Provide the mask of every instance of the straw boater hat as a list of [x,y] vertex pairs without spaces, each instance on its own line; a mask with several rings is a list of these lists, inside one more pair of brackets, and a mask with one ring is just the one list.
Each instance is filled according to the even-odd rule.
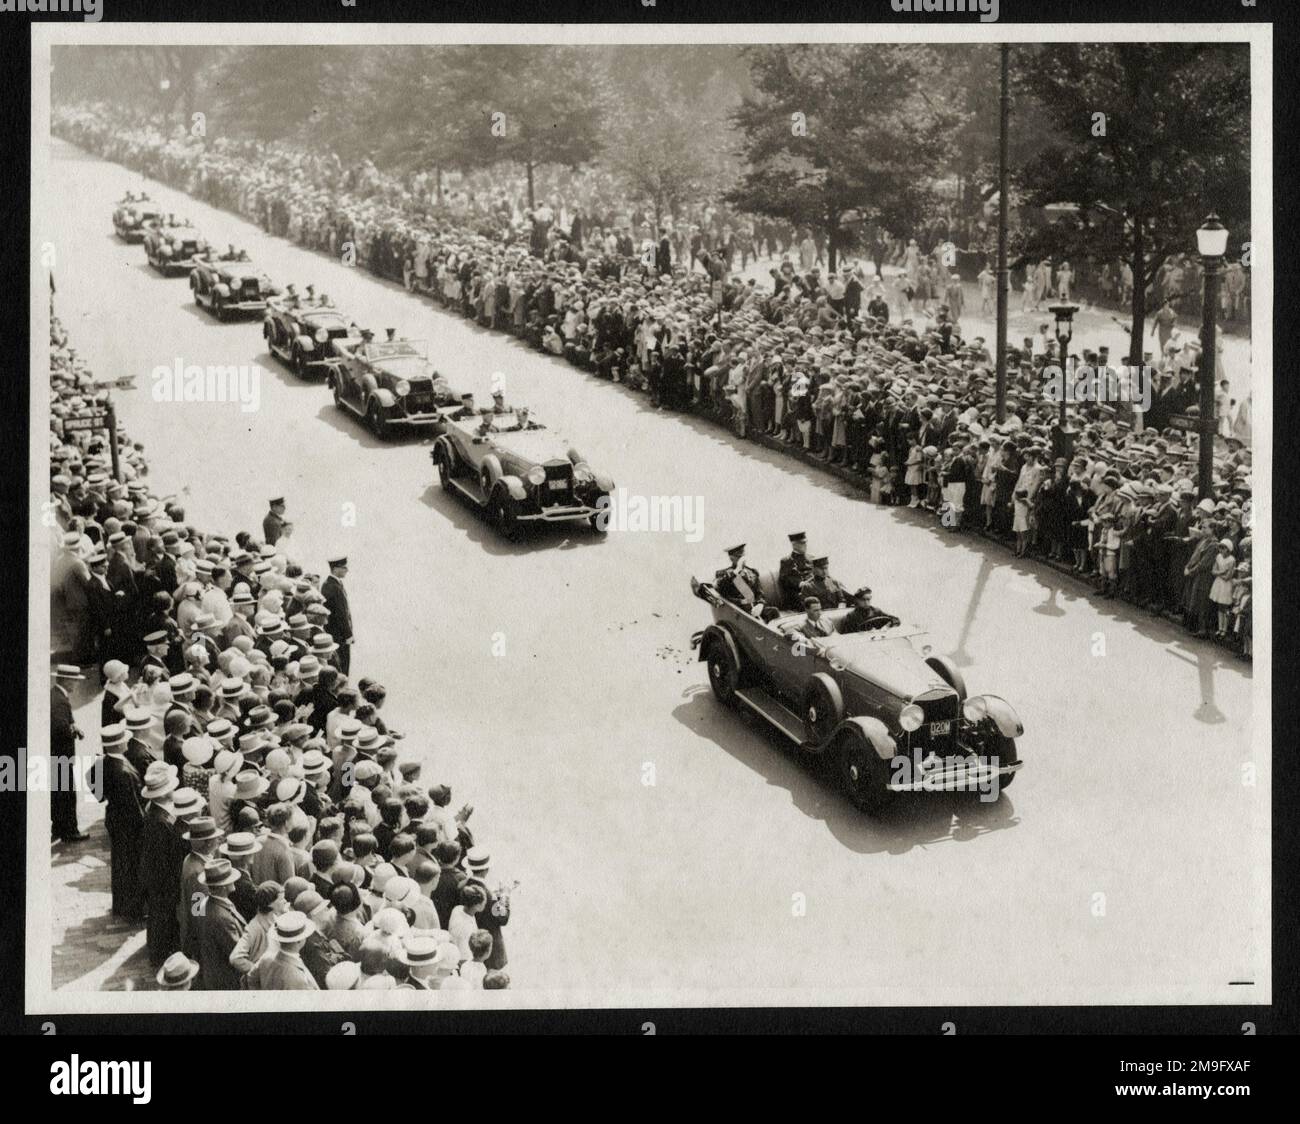
[[263,844],[252,832],[233,832],[227,836],[225,841],[219,848],[222,854],[229,858],[235,858],[251,856],[261,851]]
[[288,943],[305,940],[316,931],[316,925],[310,918],[296,910],[289,910],[277,916],[272,930],[268,933],[268,937],[278,943]]
[[155,977],[162,990],[181,990],[196,977],[200,967],[197,961],[192,961],[182,952],[178,951],[169,956]]

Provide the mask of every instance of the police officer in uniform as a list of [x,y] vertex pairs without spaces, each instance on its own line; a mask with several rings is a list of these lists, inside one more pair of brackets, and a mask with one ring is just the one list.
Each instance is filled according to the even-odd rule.
[[828,557],[824,556],[811,560],[812,575],[800,585],[800,597],[816,597],[823,608],[834,608],[848,603],[849,597],[847,592],[828,572]]
[[270,500],[269,510],[263,520],[263,538],[266,543],[273,546],[282,537],[290,532],[292,524],[283,518],[286,506],[283,496]]
[[854,607],[840,621],[838,630],[843,635],[895,626],[900,623],[898,618],[882,612],[871,604],[872,590],[867,587],[862,587],[853,594]]
[[352,623],[346,590],[342,584],[348,569],[346,557],[339,557],[328,561],[330,572],[322,584],[321,589],[325,604],[331,613],[325,628],[339,647],[337,658],[340,669],[346,677],[350,667],[350,652],[353,638]]
[[791,546],[791,554],[780,560],[778,583],[784,606],[796,607],[801,604],[800,590],[803,583],[812,576],[812,569],[806,554],[806,533],[801,532],[788,535]]

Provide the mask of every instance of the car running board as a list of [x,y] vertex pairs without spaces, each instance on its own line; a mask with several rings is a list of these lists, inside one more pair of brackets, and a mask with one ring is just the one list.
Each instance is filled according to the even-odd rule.
[[487,507],[488,497],[476,480],[465,479],[453,477],[449,483],[477,506],[483,508]]
[[805,748],[813,748],[805,745],[805,734],[804,725],[800,717],[777,699],[761,688],[748,688],[735,691],[735,697],[796,743]]

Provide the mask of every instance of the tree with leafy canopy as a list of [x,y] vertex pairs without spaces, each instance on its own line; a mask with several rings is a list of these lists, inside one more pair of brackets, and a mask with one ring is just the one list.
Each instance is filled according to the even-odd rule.
[[639,59],[636,65],[625,65],[624,48],[609,59],[609,84],[614,95],[605,123],[604,163],[620,178],[632,198],[650,203],[657,228],[665,215],[676,215],[682,206],[693,199],[714,198],[734,179],[737,167],[729,108],[739,100],[728,75],[681,75],[669,60]]
[[1129,364],[1141,365],[1149,279],[1170,254],[1195,251],[1195,231],[1208,212],[1217,211],[1238,242],[1249,238],[1249,48],[1236,44],[1143,43],[1071,44],[1045,45],[1016,65],[1017,81],[1043,103],[1055,126],[1057,139],[1017,176],[1028,204],[1072,203],[1078,210],[1038,232],[1030,247],[1040,253],[1069,254],[1099,261],[1121,259],[1133,272]]
[[891,45],[776,45],[747,49],[755,93],[744,99],[734,118],[744,134],[744,153],[749,165],[741,183],[726,196],[729,202],[746,212],[770,215],[826,234],[829,267],[834,270],[839,252],[853,247],[862,222],[874,222],[897,232],[912,229],[924,219],[932,202],[927,185],[941,165],[946,141],[964,115],[944,96],[941,65],[933,50],[924,47]]
[[443,82],[451,100],[447,103],[447,148],[457,166],[467,168],[488,166],[512,160],[526,169],[528,206],[535,205],[534,170],[544,164],[558,164],[574,168],[593,159],[600,152],[605,104],[604,94],[590,58],[571,46],[507,46],[456,47],[438,60],[444,69]]

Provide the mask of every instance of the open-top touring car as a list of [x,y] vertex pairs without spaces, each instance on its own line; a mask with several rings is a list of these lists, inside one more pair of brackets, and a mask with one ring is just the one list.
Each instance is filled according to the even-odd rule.
[[332,305],[324,294],[317,296],[308,286],[307,294],[301,297],[291,291],[268,300],[263,325],[263,332],[269,351],[284,362],[300,377],[329,370],[331,360],[335,358],[334,341],[350,340],[359,343],[359,337],[346,317]]
[[138,198],[129,192],[116,206],[112,218],[115,231],[120,238],[129,243],[138,243],[144,240],[147,230],[147,224],[155,222],[162,217],[162,210],[160,206],[143,196]]
[[189,273],[207,250],[207,244],[200,232],[186,223],[176,223],[170,215],[168,220],[150,224],[142,239],[149,264],[156,270],[166,275]]
[[[692,591],[712,607],[713,623],[693,637],[718,700],[753,712],[809,754],[828,757],[840,782],[857,808],[876,812],[896,793],[922,791],[994,792],[1009,785],[1022,765],[1015,744],[1024,727],[1010,704],[995,694],[968,695],[962,676],[949,659],[932,654],[923,631],[884,613],[869,622],[869,630],[810,638],[799,631],[807,615],[784,605],[774,573],[759,574],[761,603],[779,611],[757,614],[752,606],[724,598],[713,584],[692,579]],[[833,609],[821,615],[837,629],[851,610]]]
[[220,322],[238,316],[258,314],[266,310],[268,300],[279,292],[262,271],[249,261],[202,258],[196,261],[190,275],[190,285],[196,305],[208,309]]
[[460,494],[491,517],[506,537],[514,537],[526,524],[585,521],[596,531],[604,532],[609,500],[614,488],[612,480],[592,469],[572,448],[560,454],[555,435],[529,417],[527,410],[500,413],[451,411],[431,452],[443,489]]
[[334,356],[329,361],[329,382],[336,406],[363,418],[373,433],[382,439],[398,429],[433,429],[441,422],[441,408],[453,404],[456,399],[446,381],[429,362],[424,343],[396,338],[390,329],[385,340],[375,340],[371,331],[363,331],[360,337],[345,337],[332,341]]

